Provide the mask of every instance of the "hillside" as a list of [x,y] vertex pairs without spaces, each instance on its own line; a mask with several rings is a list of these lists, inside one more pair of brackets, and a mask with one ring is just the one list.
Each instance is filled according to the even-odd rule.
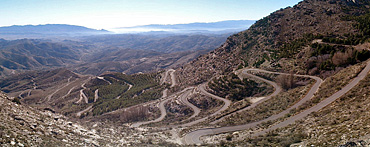
[[112,46],[132,49],[141,50],[148,50],[155,51],[159,52],[172,53],[180,51],[185,51],[208,50],[212,50],[220,46],[226,39],[230,33],[226,33],[219,35],[206,35],[200,34],[178,35],[174,34],[154,35],[132,34],[103,35],[101,36],[95,36],[83,37],[82,40],[89,44],[100,45],[108,45]]
[[[280,128],[276,130],[270,129],[285,119],[289,121],[288,117],[300,114],[299,112],[305,113],[317,104],[322,102],[333,94],[346,86],[359,72],[370,57],[369,7],[369,1],[363,1],[305,0],[294,6],[279,10],[258,21],[247,30],[231,36],[227,40],[223,45],[210,53],[202,56],[187,64],[178,70],[180,87],[184,87],[201,84],[221,75],[226,75],[238,69],[261,68],[270,71],[275,71],[305,75],[311,75],[319,77],[325,80],[314,97],[309,102],[304,102],[302,96],[300,101],[285,99],[281,101],[280,97],[286,94],[291,98],[300,98],[299,92],[293,92],[296,88],[284,92],[262,104],[227,117],[224,122],[210,121],[211,124],[217,124],[214,128],[199,128],[186,134],[186,142],[197,143],[201,142],[214,143],[220,143],[231,146],[286,146],[303,141],[300,145],[307,146],[313,145],[324,146],[336,146],[347,143],[351,144],[355,143],[360,144],[360,140],[368,140],[368,136],[358,126],[355,130],[338,129],[345,124],[338,124],[337,119],[344,119],[342,122],[348,125],[366,120],[358,117],[350,122],[335,113],[344,110],[349,113],[349,108],[338,109],[338,105],[348,107],[352,104],[359,105],[359,103],[353,101],[348,104],[343,103],[345,97],[354,99],[368,96],[352,90],[350,96],[343,96],[334,104],[324,108],[318,112],[309,116],[309,120],[301,121],[285,128]],[[354,88],[362,91],[368,88],[365,78],[359,86]],[[222,89],[225,84],[220,84],[217,89]],[[355,113],[359,116],[367,115],[364,113]],[[298,103],[303,103],[298,108],[294,108]],[[330,111],[325,109],[331,109],[332,114],[325,114]],[[318,129],[313,130],[305,125]],[[258,138],[258,134],[265,134]],[[270,76],[262,75],[264,77],[270,78]],[[304,122],[303,126],[298,123]],[[350,134],[355,132],[359,135]],[[337,110],[330,108],[337,107]],[[282,118],[276,119],[285,114]],[[316,124],[319,120],[322,123]],[[326,116],[330,117],[322,120]]]
[[31,70],[64,66],[77,63],[79,59],[79,54],[87,47],[81,46],[66,45],[58,43],[54,43],[40,40],[35,40],[24,39],[20,40],[16,40],[12,41],[2,40],[0,42],[0,52],[1,72],[1,76],[10,74],[16,70]]
[[[368,32],[361,27],[362,25],[366,26],[366,22],[360,20],[366,18],[367,8],[367,1],[334,1],[305,0],[294,6],[279,10],[264,18],[258,21],[247,30],[236,34],[229,37],[223,45],[210,53],[200,57],[186,65],[179,71],[181,81],[186,85],[191,85],[201,83],[216,75],[235,70],[238,66],[245,67],[259,67],[267,69],[283,71],[290,71],[294,69],[294,72],[318,74],[322,76],[327,76],[333,73],[329,71],[335,70],[337,66],[320,68],[321,64],[324,64],[333,58],[327,56],[331,54],[339,54],[338,51],[347,52],[352,49],[343,43],[333,47],[336,51],[320,51],[320,54],[313,54],[317,48],[312,46],[313,42],[317,40],[324,42],[327,40],[353,40],[353,45],[364,43],[363,45],[355,46],[356,50],[360,52],[364,50],[369,43],[362,42],[368,38]],[[309,71],[315,68],[319,70],[315,71]]]
[[[87,61],[71,66],[73,70],[65,69],[53,69],[20,73],[0,80],[0,89],[13,98],[3,96],[8,109],[17,108],[45,110],[49,113],[61,114],[81,128],[88,128],[92,130],[76,129],[85,136],[71,136],[75,141],[62,135],[59,139],[58,134],[69,134],[58,130],[52,139],[46,137],[45,143],[49,144],[49,140],[68,140],[64,143],[79,146],[101,145],[108,142],[107,146],[194,146],[198,145],[211,146],[370,146],[368,108],[369,102],[370,60],[370,0],[305,0],[292,7],[281,9],[258,21],[248,29],[228,37],[225,43],[216,49],[198,57],[199,54],[207,52],[209,46],[202,43],[205,39],[211,42],[219,39],[202,35],[177,36],[163,36],[153,39],[147,36],[125,35],[109,35],[97,37],[84,37],[84,42],[75,43],[82,45],[78,51],[86,51],[78,56],[78,61]],[[12,111],[6,111],[4,117],[6,130],[15,130],[14,136],[18,135],[24,124],[15,128],[9,127],[9,123],[19,123],[20,119],[14,116]],[[161,52],[149,48],[143,49],[129,49],[123,48],[137,43],[141,40],[149,46],[157,46]],[[184,52],[177,51],[183,44],[190,49]],[[3,140],[11,144],[14,139],[9,139],[6,134]],[[59,128],[68,131],[63,120]],[[55,122],[48,117],[44,120]],[[157,45],[158,41],[167,45]],[[189,45],[188,39],[195,43]],[[161,71],[160,68],[172,68]],[[123,43],[119,41],[128,39]]]
[[167,35],[163,36],[149,35],[104,35],[100,36],[95,36],[76,38],[69,40],[24,39],[14,40],[8,40],[0,39],[0,77],[6,77],[21,72],[35,70],[42,70],[56,68],[66,68],[82,74],[89,74],[98,75],[108,71],[131,73],[156,71],[165,68],[171,67],[173,68],[183,64],[214,48],[218,47],[226,39],[226,35]]

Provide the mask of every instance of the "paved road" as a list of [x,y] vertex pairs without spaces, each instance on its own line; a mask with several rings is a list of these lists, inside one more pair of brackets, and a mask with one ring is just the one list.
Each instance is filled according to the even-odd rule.
[[237,111],[224,116],[210,123],[211,124],[215,124],[222,121],[223,120],[227,117],[236,113],[239,113],[255,107],[261,103],[269,99],[274,96],[278,95],[282,90],[282,88],[281,87],[277,85],[277,83],[270,81],[254,75],[247,73],[247,71],[252,71],[257,69],[246,69],[241,73],[249,77],[263,81],[273,86],[275,90],[274,91],[273,93],[269,95],[255,103],[254,103],[249,106]]
[[157,119],[149,121],[143,122],[138,122],[131,125],[133,127],[138,127],[142,125],[153,123],[162,121],[165,117],[167,115],[166,110],[164,106],[165,103],[172,99],[173,98],[168,98],[170,99],[166,99],[160,102],[158,107],[159,107],[161,113],[160,117],[157,118]]
[[192,109],[194,113],[192,113],[194,114],[185,120],[188,120],[197,116],[197,114],[198,116],[201,110],[197,107],[193,105],[193,104],[188,101],[188,97],[189,95],[192,91],[193,90],[189,90],[185,92],[185,93],[180,96],[180,101]]
[[206,95],[212,97],[212,98],[220,100],[224,102],[224,104],[219,110],[212,114],[208,116],[191,122],[185,124],[179,125],[183,127],[190,126],[197,124],[204,121],[210,117],[214,116],[221,113],[221,112],[226,110],[231,105],[231,101],[224,98],[219,97],[219,96],[214,95],[210,93],[205,90],[205,83],[199,86],[199,90]]
[[308,115],[313,112],[319,111],[321,109],[325,107],[336,100],[341,97],[349,91],[354,87],[362,80],[365,78],[370,70],[370,61],[368,61],[367,66],[363,69],[361,73],[348,84],[339,91],[335,93],[321,102],[314,106],[298,114],[291,117],[280,123],[262,131],[254,134],[252,135],[255,136],[262,135],[270,131],[274,130],[278,128],[285,127],[291,124],[295,123],[295,121],[302,119]]
[[[181,93],[180,97],[185,94],[186,94],[186,91],[188,91],[192,89],[194,89],[194,87],[189,87],[177,93],[173,94],[168,97],[164,98],[162,98],[158,101],[160,101],[160,102],[157,107],[159,108],[161,113],[160,117],[154,120],[143,122],[137,122],[131,125],[131,127],[139,127],[139,126],[151,123],[159,122],[163,120],[167,114],[164,104],[166,103],[170,100],[174,98],[175,98],[175,96]],[[145,103],[146,104],[152,104],[156,102],[159,100],[155,100],[156,101],[153,101]],[[140,104],[143,105],[145,104]]]
[[[289,111],[296,108],[301,105],[305,102],[311,99],[314,95],[314,94],[319,88],[322,82],[322,79],[318,77],[305,75],[296,75],[295,73],[295,76],[306,77],[308,77],[316,80],[316,82],[309,91],[304,98],[294,105],[286,110],[278,114],[274,115],[271,116],[263,120],[243,125],[231,126],[215,128],[208,128],[197,130],[196,130],[185,135],[184,139],[184,143],[187,144],[201,144],[200,138],[201,136],[218,134],[223,133],[242,130],[248,129],[254,127],[255,127],[263,122],[266,122],[271,120],[275,120],[289,113]],[[285,73],[272,72],[258,69],[254,69],[252,70],[263,72],[277,74],[282,74],[289,75]],[[252,69],[248,69],[243,71],[244,74],[247,74],[247,71]]]
[[[170,95],[172,96],[167,97],[167,93],[168,89],[165,89],[163,92],[163,96],[160,100],[160,104],[159,102],[158,107],[160,109],[160,113],[161,113],[160,117],[154,120],[143,122],[137,122],[131,125],[131,127],[138,127],[142,125],[158,122],[162,121],[165,117],[167,114],[166,110],[164,106],[164,104],[175,97],[176,95],[181,94],[180,97],[184,97],[186,98],[189,93],[185,91],[188,91],[192,89],[194,89],[194,87],[188,87],[177,93]],[[172,82],[171,84],[174,86],[176,85],[175,81],[176,81],[174,73],[175,70],[171,69],[170,68]],[[156,100],[154,101],[145,103],[148,104],[152,104],[158,101]],[[166,81],[166,79],[163,80]],[[165,77],[167,77],[166,75]],[[141,105],[143,105],[142,103]],[[167,72],[166,73],[167,75]],[[187,96],[184,96],[185,95]]]

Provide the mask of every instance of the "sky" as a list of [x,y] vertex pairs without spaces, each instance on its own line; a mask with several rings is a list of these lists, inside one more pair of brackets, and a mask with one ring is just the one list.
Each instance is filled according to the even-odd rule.
[[152,24],[176,24],[198,22],[214,22],[226,20],[258,20],[281,8],[296,5],[300,0],[0,0],[0,26],[23,25],[54,24],[67,24],[83,26],[96,29],[109,29],[121,27],[127,27]]

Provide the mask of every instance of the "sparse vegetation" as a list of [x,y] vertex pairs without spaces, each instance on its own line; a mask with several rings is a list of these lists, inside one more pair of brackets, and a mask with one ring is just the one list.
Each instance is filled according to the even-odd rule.
[[[131,106],[160,98],[162,96],[161,91],[163,87],[159,85],[158,81],[156,81],[156,74],[139,74],[129,75],[119,73],[109,74],[103,75],[103,77],[108,80],[113,84],[109,85],[94,85],[89,89],[93,91],[99,88],[99,97],[102,97],[102,99],[99,99],[94,105],[93,115],[99,115],[108,112],[116,110],[120,108],[123,108]],[[133,86],[129,90],[129,84]]]
[[296,86],[295,81],[293,74],[292,72],[290,75],[279,75],[276,77],[276,81],[282,88],[286,90],[294,88]]
[[265,92],[266,88],[267,87],[263,87],[258,83],[253,80],[246,78],[242,79],[242,80],[236,75],[232,73],[228,76],[225,76],[213,79],[212,81],[208,83],[209,88],[212,90],[211,92],[216,95],[235,101],[238,101],[243,99],[247,97],[251,97],[251,96]]
[[[328,106],[317,112],[313,113],[306,118],[299,121],[294,124],[284,128],[279,129],[266,135],[255,138],[248,138],[244,141],[238,142],[239,145],[258,145],[271,146],[290,145],[294,143],[302,142],[308,146],[338,146],[357,139],[363,143],[370,143],[370,141],[367,133],[370,129],[367,124],[368,124],[370,119],[368,113],[370,111],[368,106],[370,103],[369,97],[370,93],[370,75],[366,75],[368,76],[355,87],[342,97]],[[329,93],[330,96],[335,90],[340,88],[332,85],[345,85],[349,79],[329,79],[331,80],[325,83],[317,95],[323,95],[323,93]],[[344,71],[337,74],[332,78],[339,78],[344,76],[343,74],[353,75],[355,73],[347,73],[354,70],[353,68],[349,68]],[[321,90],[327,88],[329,91]],[[301,134],[299,136],[297,139],[297,134]],[[290,139],[292,141],[285,142]]]
[[311,87],[312,84],[306,86],[302,86],[288,90],[287,92],[280,93],[280,94],[260,104],[253,108],[237,114],[226,118],[223,122],[220,122],[220,125],[224,126],[237,125],[249,123],[256,121],[261,120],[270,116],[278,113],[286,109],[293,104],[301,99]]
[[130,108],[124,111],[123,114],[120,115],[120,120],[123,122],[134,122],[146,120],[146,118],[150,115],[149,112],[149,107],[147,106],[140,106],[136,107]]

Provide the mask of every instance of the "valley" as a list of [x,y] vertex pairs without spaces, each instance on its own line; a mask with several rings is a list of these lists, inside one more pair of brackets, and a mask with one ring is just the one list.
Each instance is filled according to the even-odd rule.
[[[369,110],[370,99],[370,2],[366,0],[304,0],[293,6],[278,10],[255,22],[250,28],[235,34],[184,34],[178,35],[161,33],[155,34],[108,34],[93,36],[78,36],[61,39],[38,39],[0,40],[0,61],[1,65],[0,94],[0,144],[6,146],[176,146],[370,146]],[[137,27],[177,27],[185,25],[150,25]]]

